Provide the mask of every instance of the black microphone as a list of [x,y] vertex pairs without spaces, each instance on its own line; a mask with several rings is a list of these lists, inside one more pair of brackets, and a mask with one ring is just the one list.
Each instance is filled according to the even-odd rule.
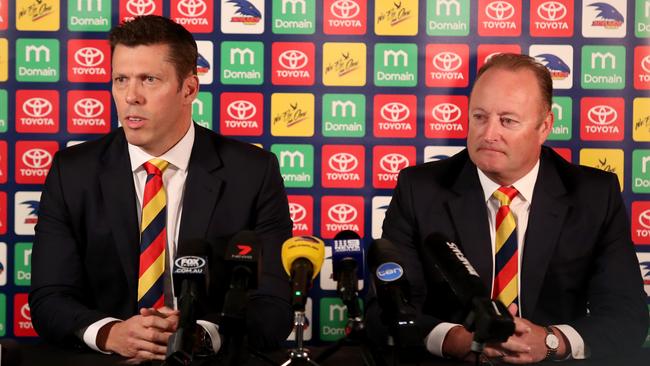
[[358,279],[363,278],[364,272],[364,254],[362,242],[360,236],[356,233],[350,230],[346,230],[338,233],[335,237],[332,244],[333,279],[337,282],[337,292],[343,303],[347,306],[349,318],[359,318],[361,315],[361,309],[358,300]]
[[491,300],[477,272],[456,244],[440,233],[432,233],[424,241],[423,252],[424,260],[433,263],[438,269],[457,297],[461,305],[468,313],[467,317],[463,325],[470,331],[474,332],[474,341],[472,345],[472,352],[482,352],[484,344],[488,342],[505,342],[514,332],[515,327],[513,317],[499,300]]
[[229,288],[225,295],[220,326],[223,333],[228,334],[241,328],[241,323],[244,319],[249,298],[248,291],[252,289],[257,289],[259,281],[262,251],[257,239],[256,234],[252,231],[241,231],[232,238],[227,245],[224,258],[225,271],[227,281]]
[[194,346],[196,342],[196,322],[201,305],[206,297],[209,284],[208,258],[210,251],[210,245],[207,241],[200,239],[192,239],[179,243],[177,255],[172,270],[174,293],[178,294],[179,323],[177,331],[169,338],[166,361],[166,365],[188,365],[192,362]]
[[410,286],[402,266],[398,249],[388,239],[378,239],[373,241],[368,250],[368,262],[376,291],[378,303],[381,309],[381,320],[388,328],[389,332],[398,346],[403,347],[421,346],[423,338],[418,329],[415,322],[417,315],[416,309],[410,301]]

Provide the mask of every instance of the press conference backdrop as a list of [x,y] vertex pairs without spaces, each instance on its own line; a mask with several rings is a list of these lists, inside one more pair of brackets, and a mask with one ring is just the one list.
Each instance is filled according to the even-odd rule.
[[[556,122],[548,143],[569,161],[615,172],[621,181],[646,290],[650,294],[650,0],[477,0],[101,0],[0,0],[0,242],[0,336],[23,340],[35,338],[27,302],[34,226],[38,219],[40,191],[55,152],[71,144],[93,139],[118,127],[110,92],[110,52],[106,33],[118,23],[140,14],[167,15],[188,28],[198,41],[201,90],[192,110],[197,123],[223,134],[261,145],[277,155],[288,192],[295,235],[312,234],[330,240],[339,230],[354,229],[367,243],[381,234],[381,224],[400,168],[447,157],[463,149],[467,132],[468,94],[477,70],[491,53],[507,51],[532,55],[549,68],[554,78]],[[327,260],[309,301],[306,340],[333,341],[344,335],[345,309],[336,297],[331,261]]]

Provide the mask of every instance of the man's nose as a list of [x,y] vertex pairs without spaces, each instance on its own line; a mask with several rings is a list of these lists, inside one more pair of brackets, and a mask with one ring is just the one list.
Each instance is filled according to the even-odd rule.
[[483,133],[483,137],[486,141],[493,142],[498,140],[500,133],[500,116],[490,116],[484,127]]
[[126,95],[126,102],[129,104],[142,104],[143,100],[143,98],[139,87],[136,82],[132,82],[127,86]]

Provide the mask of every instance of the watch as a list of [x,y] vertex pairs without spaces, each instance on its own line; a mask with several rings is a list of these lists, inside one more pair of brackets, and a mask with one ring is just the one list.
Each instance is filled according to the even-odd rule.
[[558,351],[559,344],[559,340],[557,336],[553,332],[550,326],[543,327],[546,331],[545,344],[547,350],[545,360],[552,359]]

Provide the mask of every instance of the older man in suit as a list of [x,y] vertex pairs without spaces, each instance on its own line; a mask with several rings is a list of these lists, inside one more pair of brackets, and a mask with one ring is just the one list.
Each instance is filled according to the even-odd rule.
[[[527,55],[502,54],[492,57],[480,70],[470,95],[467,149],[448,159],[405,169],[401,172],[383,226],[383,235],[401,249],[405,272],[411,285],[413,302],[422,314],[418,322],[422,329],[426,348],[435,355],[463,359],[471,358],[470,347],[473,335],[460,324],[464,320],[458,301],[434,266],[421,258],[425,237],[434,232],[439,232],[457,242],[494,297],[503,302],[515,317],[516,332],[505,343],[487,345],[484,355],[494,360],[516,363],[585,358],[616,354],[639,347],[647,333],[648,315],[640,272],[631,240],[628,220],[616,175],[587,167],[572,165],[543,144],[552,128],[552,80],[546,68]],[[369,315],[374,314],[370,303]]]
[[[229,237],[242,230],[254,230],[263,246],[263,271],[258,290],[251,296],[247,318],[250,342],[256,347],[271,347],[285,339],[291,328],[288,280],[281,267],[280,244],[292,234],[286,195],[275,156],[258,148],[223,137],[192,123],[192,103],[200,89],[196,70],[197,46],[191,34],[181,26],[163,17],[145,15],[111,30],[113,97],[122,127],[100,139],[57,152],[43,190],[33,252],[33,272],[30,304],[34,325],[40,336],[60,344],[86,345],[98,351],[119,353],[133,362],[165,358],[168,339],[178,326],[179,312],[175,309],[169,270],[175,253],[183,250],[183,243],[196,238],[209,242],[212,260],[222,257]],[[223,267],[212,266],[212,282],[207,313],[203,314],[197,334],[209,351],[217,351],[220,345],[217,323],[225,289]]]

